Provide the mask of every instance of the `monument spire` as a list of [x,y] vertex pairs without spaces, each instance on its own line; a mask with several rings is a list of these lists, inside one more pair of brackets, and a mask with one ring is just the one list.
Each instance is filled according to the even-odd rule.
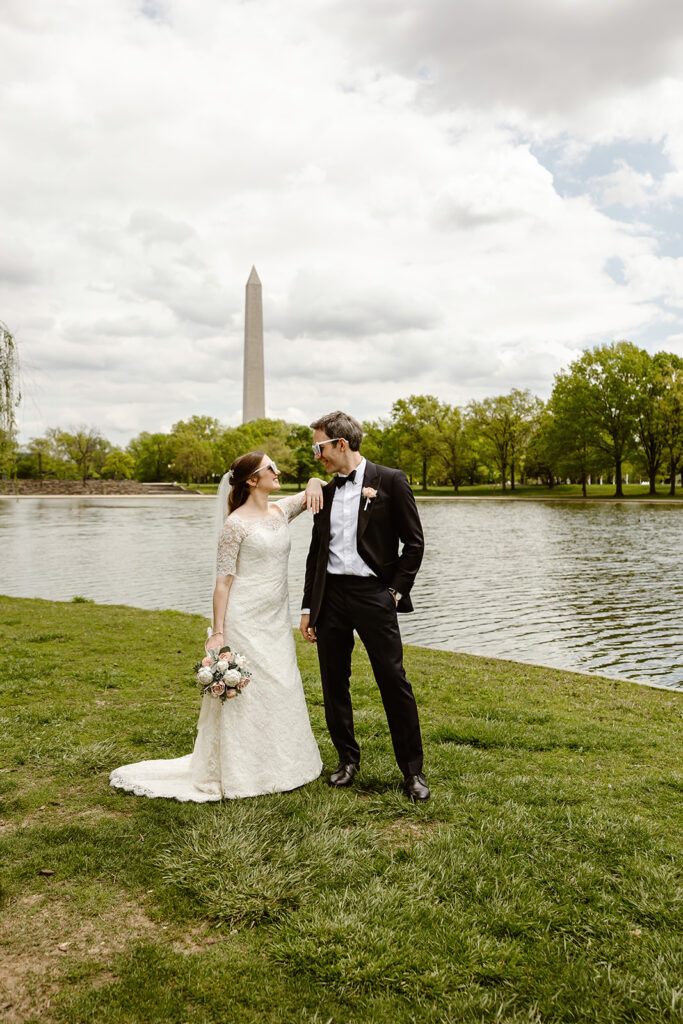
[[246,285],[243,387],[243,408],[242,423],[265,417],[265,398],[264,375],[262,294],[262,285],[255,268],[253,266]]

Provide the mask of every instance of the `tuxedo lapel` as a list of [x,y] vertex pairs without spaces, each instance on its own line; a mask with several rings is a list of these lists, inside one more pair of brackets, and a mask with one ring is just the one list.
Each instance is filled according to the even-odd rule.
[[318,519],[318,530],[320,538],[321,556],[324,556],[324,564],[327,565],[327,561],[329,549],[330,533],[330,522],[332,502],[336,488],[336,476],[328,484],[324,489],[323,506],[321,510],[317,515]]
[[[370,519],[373,509],[375,503],[375,499],[366,499],[361,493],[359,508],[357,526],[357,542],[361,540]],[[377,466],[366,460],[365,472],[362,484],[362,489],[369,487],[379,492],[380,484],[380,474]]]

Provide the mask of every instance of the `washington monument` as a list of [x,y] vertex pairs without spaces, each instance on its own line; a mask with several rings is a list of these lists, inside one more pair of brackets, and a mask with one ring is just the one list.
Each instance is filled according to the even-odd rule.
[[265,418],[264,356],[263,350],[262,286],[256,270],[253,266],[246,285],[243,384],[243,423],[256,419]]

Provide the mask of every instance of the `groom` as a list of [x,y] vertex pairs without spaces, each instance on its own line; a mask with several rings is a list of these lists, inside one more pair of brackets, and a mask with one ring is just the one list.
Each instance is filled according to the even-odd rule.
[[334,787],[350,786],[360,764],[360,750],[354,735],[350,688],[351,658],[355,629],[367,650],[386,713],[397,763],[404,774],[406,794],[414,801],[427,801],[431,795],[422,771],[423,755],[417,705],[403,667],[402,644],[396,613],[413,611],[409,593],[422,560],[424,541],[414,496],[403,472],[373,464],[360,455],[362,426],[352,417],[338,410],[313,422],[314,453],[329,473],[337,474],[326,488],[323,509],[314,516],[313,533],[307,561],[300,631],[308,642],[317,642],[327,725],[341,762],[329,778]]

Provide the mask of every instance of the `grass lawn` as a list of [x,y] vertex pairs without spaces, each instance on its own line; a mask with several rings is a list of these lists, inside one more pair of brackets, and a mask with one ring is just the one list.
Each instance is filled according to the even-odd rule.
[[[5,1020],[102,1024],[281,1024],[389,1024],[673,1022],[683,1020],[683,926],[681,878],[683,694],[488,659],[408,647],[405,657],[420,705],[432,801],[413,806],[403,798],[377,693],[363,652],[355,654],[353,691],[364,765],[353,789],[333,792],[322,779],[294,793],[200,806],[140,798],[109,789],[108,772],[121,763],[189,752],[193,742],[199,697],[191,687],[191,666],[202,644],[205,620],[178,613],[0,597],[2,760],[0,773],[0,1014]],[[314,649],[298,649],[313,723],[327,771],[337,764],[325,731]]]

